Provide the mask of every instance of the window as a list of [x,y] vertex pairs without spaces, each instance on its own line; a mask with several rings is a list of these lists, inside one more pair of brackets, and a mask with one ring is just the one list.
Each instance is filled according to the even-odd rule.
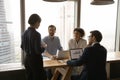
[[21,40],[20,42],[21,37],[19,36],[21,36],[20,31],[21,33],[20,16],[20,0],[1,0],[0,3],[0,64],[13,63],[20,62],[21,60],[21,53],[20,44]]
[[120,22],[119,24],[120,20],[120,0],[118,0],[118,5],[117,16],[117,20],[116,24],[117,22],[116,34],[116,38],[115,45],[116,43],[115,48],[116,51],[120,51]]
[[99,30],[101,31],[103,35],[103,39],[101,43],[103,45],[107,48],[107,51],[114,51],[115,44],[115,40],[116,26],[117,9],[117,0],[115,0],[115,3],[110,5],[91,5],[89,0],[82,0],[81,5],[82,3],[81,8],[81,26],[85,31],[87,36],[88,34],[89,36],[89,32],[92,30]]
[[74,25],[75,23],[75,1],[58,2],[47,2],[40,0],[25,0],[25,9],[26,13],[25,11],[26,15],[25,13],[26,28],[30,27],[29,26],[27,22],[28,22],[28,19],[31,14],[36,13],[40,15],[42,19],[42,21],[38,30],[39,33],[40,31],[42,38],[48,35],[48,26],[51,25],[51,24],[56,26],[56,34],[54,35],[59,36],[61,43],[64,49],[67,49],[68,45],[68,40],[72,37]]

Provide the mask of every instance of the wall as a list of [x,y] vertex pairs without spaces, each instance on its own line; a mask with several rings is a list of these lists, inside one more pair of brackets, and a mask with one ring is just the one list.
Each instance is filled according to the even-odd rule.
[[[25,70],[21,69],[23,70],[18,70],[10,71],[0,72],[0,80],[26,80],[25,75]],[[110,66],[110,77],[111,79],[120,78],[120,63],[112,63]]]
[[110,68],[110,76],[112,79],[116,78],[120,78],[120,63],[111,63]]
[[26,80],[25,75],[25,70],[16,70],[14,71],[10,71],[0,72],[0,80]]

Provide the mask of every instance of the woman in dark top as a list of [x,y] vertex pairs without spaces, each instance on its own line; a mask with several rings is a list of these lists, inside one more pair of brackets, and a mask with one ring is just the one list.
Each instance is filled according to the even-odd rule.
[[30,25],[30,27],[23,33],[22,38],[22,42],[21,47],[23,51],[25,56],[24,61],[25,71],[26,69],[27,80],[47,80],[46,77],[46,76],[43,66],[43,62],[42,55],[41,55],[44,50],[44,49],[41,45],[41,37],[40,33],[35,30],[39,27],[41,20],[40,16],[36,14],[32,14],[29,18],[28,22]]

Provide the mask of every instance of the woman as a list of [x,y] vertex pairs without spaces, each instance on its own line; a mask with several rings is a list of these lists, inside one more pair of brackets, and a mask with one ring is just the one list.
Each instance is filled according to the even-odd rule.
[[[74,36],[74,39],[70,39],[69,42],[69,49],[83,48],[84,49],[87,45],[87,41],[84,39],[83,38],[85,35],[85,33],[83,29],[81,28],[75,28],[73,32]],[[72,80],[75,80],[76,79],[75,75],[76,77],[79,73],[80,74],[82,67],[74,67],[72,73],[72,77],[71,75]]]
[[74,39],[70,39],[69,42],[69,49],[81,48],[85,48],[87,44],[87,41],[84,39],[83,38],[85,35],[85,33],[83,29],[81,28],[75,28],[73,32],[74,36]]
[[41,20],[40,16],[36,14],[32,14],[29,18],[28,23],[30,24],[30,28],[29,26],[28,29],[23,33],[22,38],[22,42],[21,47],[24,52],[25,56],[24,60],[24,64],[26,72],[27,80],[47,80],[46,77],[46,76],[43,66],[43,62],[42,55],[41,55],[44,50],[43,46],[42,48],[41,45],[41,37],[40,33],[35,30],[38,29],[40,24]]

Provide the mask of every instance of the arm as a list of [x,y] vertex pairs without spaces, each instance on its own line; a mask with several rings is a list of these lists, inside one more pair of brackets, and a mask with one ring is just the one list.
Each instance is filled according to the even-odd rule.
[[83,44],[84,45],[83,48],[87,47],[87,41],[85,40]]
[[57,59],[56,55],[52,55],[49,53],[48,52],[44,52],[44,55],[49,58],[52,59]]
[[80,59],[75,60],[71,60],[67,61],[67,65],[74,66],[80,66],[87,63],[88,59],[88,51],[89,50],[85,49],[82,56],[80,57],[78,58]]
[[41,38],[40,34],[37,34],[37,35],[34,40],[34,43],[35,47],[34,45],[35,51],[38,55],[40,52],[40,54],[44,52],[45,49],[42,47],[41,46]]
[[70,49],[70,41],[69,39],[68,45],[68,49]]
[[20,46],[22,50],[24,49],[23,44],[24,44],[23,40],[23,36],[22,34],[21,41],[21,46]]
[[58,49],[62,51],[63,49],[60,42],[60,39],[58,37]]
[[[72,39],[69,40],[69,42],[68,42],[68,49],[72,49],[72,46],[75,46],[72,44]],[[71,45],[72,45],[72,46]]]

